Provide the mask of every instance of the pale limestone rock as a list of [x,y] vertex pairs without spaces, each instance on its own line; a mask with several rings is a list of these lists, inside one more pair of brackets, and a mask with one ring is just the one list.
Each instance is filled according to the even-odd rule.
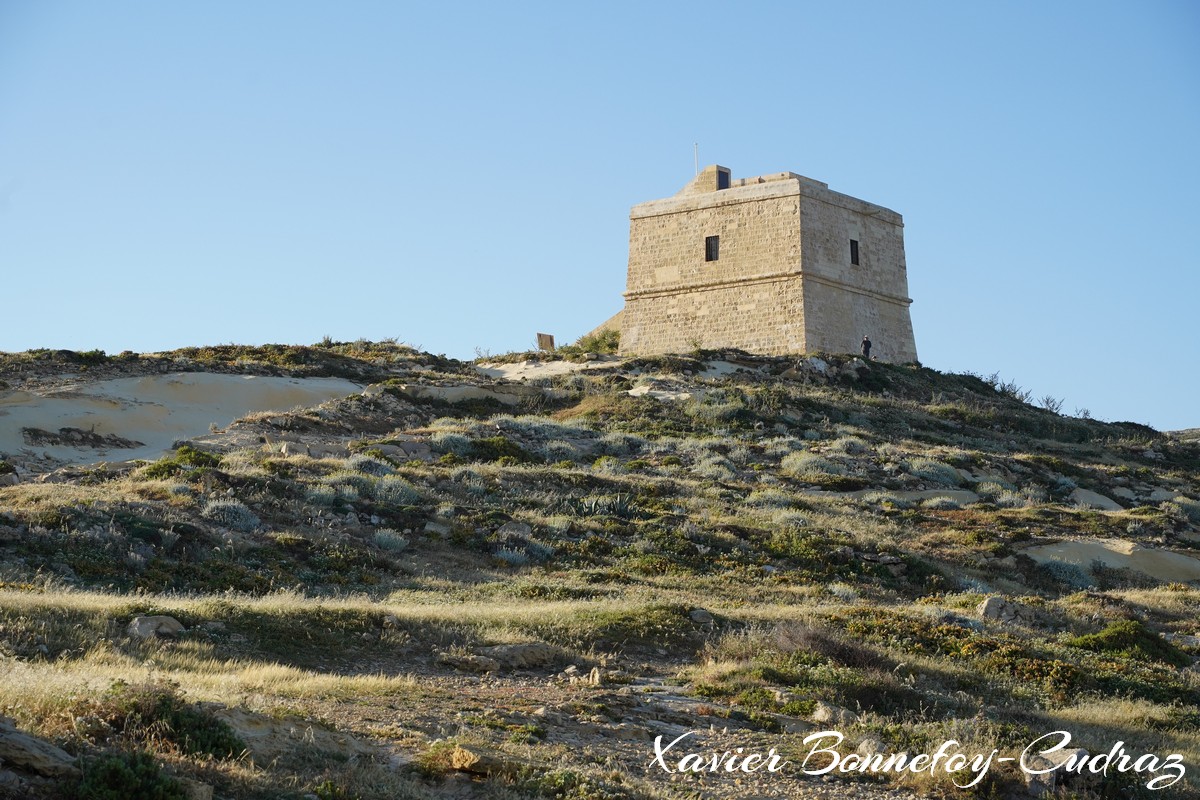
[[810,716],[811,720],[815,722],[844,726],[852,724],[859,719],[857,715],[847,709],[821,701],[817,701],[814,710]]
[[544,667],[559,661],[561,654],[557,647],[541,642],[526,642],[528,643],[507,644],[481,648],[477,652],[477,654],[511,669],[520,669]]
[[510,537],[528,537],[532,535],[532,527],[525,523],[514,521],[510,521],[500,526],[495,533],[500,536]]
[[453,769],[480,775],[514,777],[529,767],[529,763],[492,749],[474,745],[458,745],[451,754],[451,765]]
[[500,670],[500,664],[496,659],[474,654],[458,654],[446,652],[440,652],[437,656],[437,662],[461,671],[481,673],[494,672]]
[[1122,510],[1122,507],[1112,499],[1098,493],[1088,490],[1080,488],[1076,488],[1069,496],[1070,500],[1080,507],[1084,507],[1107,511],[1117,511]]
[[991,596],[984,599],[977,608],[977,614],[981,619],[998,621],[1007,624],[1013,624],[1028,625],[1033,619],[1033,615],[1030,609],[1017,603],[1006,600],[999,596]]
[[174,637],[185,631],[184,626],[173,617],[162,615],[135,617],[128,625],[126,631],[129,636],[140,639],[147,639],[155,636],[164,637]]

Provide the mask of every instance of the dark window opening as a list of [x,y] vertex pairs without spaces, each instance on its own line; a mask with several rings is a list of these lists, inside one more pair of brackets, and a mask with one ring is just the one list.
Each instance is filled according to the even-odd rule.
[[730,188],[731,180],[731,176],[730,172],[723,170],[718,170],[717,175],[717,189],[722,190]]
[[859,244],[857,240],[850,240],[850,259],[852,265],[860,265],[859,252]]
[[718,261],[719,255],[719,236],[708,236],[705,240],[705,258],[706,262]]

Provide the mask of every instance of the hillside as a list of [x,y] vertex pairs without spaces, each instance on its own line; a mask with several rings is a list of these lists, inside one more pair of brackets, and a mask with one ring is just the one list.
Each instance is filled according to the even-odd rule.
[[[162,797],[345,798],[1026,797],[1194,797],[1200,789],[1200,449],[1195,431],[1167,435],[1138,424],[1067,417],[1035,406],[1015,383],[837,356],[770,358],[725,351],[655,358],[520,354],[472,365],[389,343],[325,343],[311,347],[213,347],[144,355],[37,351],[0,357],[0,644],[0,706],[13,723],[0,731],[0,797],[106,797],[109,788],[157,785]],[[962,774],[803,775],[808,733],[840,730],[840,754],[930,753],[952,738],[965,753],[1018,753],[1041,735],[1064,730],[1093,755],[1123,741],[1127,754],[1180,754],[1188,774],[1165,790],[1148,790],[1149,773],[1029,775],[998,762],[969,790]],[[691,734],[674,752],[776,751],[792,763],[783,772],[668,774],[651,763],[655,741]],[[235,385],[298,391],[320,377],[333,399],[303,408],[266,407],[212,424]],[[4,748],[19,730],[61,750],[37,767]],[[121,457],[160,443],[170,451],[141,462]],[[180,395],[198,407],[165,423]],[[60,423],[86,403],[92,424]],[[172,424],[201,426],[175,442]]]

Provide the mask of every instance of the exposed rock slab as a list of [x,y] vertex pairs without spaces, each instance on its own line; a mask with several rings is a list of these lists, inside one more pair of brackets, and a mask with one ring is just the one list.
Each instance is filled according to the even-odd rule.
[[[206,433],[213,424],[224,426],[247,413],[314,405],[359,391],[359,385],[340,378],[294,378],[206,373],[174,373],[82,383],[50,391],[0,391],[0,411],[6,422],[0,429],[0,451],[17,455],[35,446],[38,453],[47,455],[57,464],[88,464],[103,460],[156,459],[176,442]],[[23,429],[57,433],[33,446],[23,433]]]
[[1093,491],[1077,488],[1070,494],[1069,498],[1076,506],[1107,511],[1117,511],[1124,510],[1122,506],[1110,498]]
[[295,717],[276,718],[252,712],[246,709],[225,707],[214,703],[209,708],[215,716],[229,724],[246,745],[249,753],[256,763],[266,764],[300,747],[311,747],[325,752],[343,756],[346,760],[374,755],[376,748],[348,734],[332,730],[314,721]]
[[1148,548],[1133,542],[1115,539],[1088,541],[1068,541],[1028,548],[1022,552],[1038,563],[1057,561],[1078,565],[1087,571],[1095,561],[1114,569],[1128,568],[1164,581],[1186,582],[1200,580],[1200,560],[1167,550]]

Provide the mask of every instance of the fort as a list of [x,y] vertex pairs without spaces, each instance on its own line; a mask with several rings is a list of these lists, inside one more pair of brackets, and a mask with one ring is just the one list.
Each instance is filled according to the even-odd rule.
[[827,184],[788,172],[735,180],[727,167],[712,164],[672,197],[640,204],[631,209],[628,272],[624,309],[600,328],[620,328],[620,353],[641,355],[685,352],[697,349],[736,348],[758,354],[827,353],[857,352],[863,335],[872,338],[872,356],[888,362],[912,362],[918,358],[910,319],[902,217],[892,210],[830,190]]

